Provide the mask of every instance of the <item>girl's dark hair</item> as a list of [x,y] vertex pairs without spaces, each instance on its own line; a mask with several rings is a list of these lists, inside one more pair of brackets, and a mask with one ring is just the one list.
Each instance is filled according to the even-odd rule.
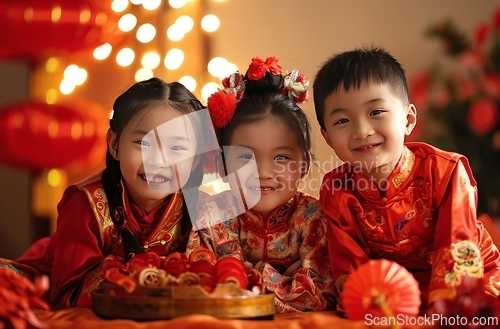
[[258,122],[268,118],[277,118],[287,125],[295,134],[298,143],[301,149],[304,160],[309,164],[313,161],[313,156],[311,150],[312,145],[311,140],[311,130],[309,121],[305,113],[290,97],[283,95],[284,79],[282,75],[275,75],[267,71],[265,76],[258,80],[252,80],[245,76],[245,89],[244,94],[238,103],[232,119],[228,125],[218,130],[217,134],[219,145],[229,145],[233,134],[237,127],[243,124]]
[[[152,78],[148,80],[139,82],[133,85],[116,99],[113,105],[113,116],[110,122],[110,128],[116,135],[116,145],[112,146],[117,150],[121,134],[130,121],[139,114],[157,107],[170,107],[186,114],[203,109],[202,104],[194,95],[181,84],[177,82],[167,83],[158,78]],[[108,148],[106,155],[106,165],[101,180],[108,199],[110,214],[114,224],[118,229],[122,238],[126,262],[131,255],[145,252],[140,242],[126,226],[124,220],[122,195],[120,162],[113,157]],[[189,189],[192,193],[186,192],[186,188],[200,186],[203,177],[202,164],[201,158],[196,167],[192,172],[183,190],[183,214],[181,220],[181,233],[183,237],[188,235],[192,226],[188,210],[194,208],[198,200],[197,189]],[[207,127],[195,115],[194,117],[189,116],[195,132],[200,132]],[[204,142],[201,134],[196,134],[198,150],[202,147]]]

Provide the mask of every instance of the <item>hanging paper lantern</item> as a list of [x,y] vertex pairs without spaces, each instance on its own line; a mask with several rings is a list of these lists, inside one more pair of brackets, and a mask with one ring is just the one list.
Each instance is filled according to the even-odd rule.
[[95,142],[92,148],[86,156],[80,157],[64,168],[70,173],[68,174],[83,174],[85,177],[98,170],[104,168],[106,151],[107,148],[106,135],[109,125],[110,111],[105,108],[100,104],[88,100],[82,99],[72,98],[71,106],[73,110],[84,115],[89,116],[90,120],[93,124],[88,124],[87,129],[87,134],[95,134]]
[[383,259],[379,260],[371,260],[357,268],[348,278],[345,283],[342,293],[342,304],[345,310],[347,317],[352,320],[365,320],[365,315],[370,314],[374,317],[396,317],[399,315],[416,316],[419,312],[419,308],[421,303],[418,283],[412,275],[403,267],[392,261]]
[[63,168],[78,160],[86,159],[96,143],[102,137],[98,135],[96,127],[98,123],[92,120],[92,116],[66,105],[51,105],[44,103],[26,102],[8,106],[0,109],[0,162],[13,166],[36,171],[48,168]]
[[468,121],[471,128],[475,133],[479,135],[483,135],[491,131],[496,125],[498,121],[498,109],[496,104],[492,99],[484,98],[479,100],[472,103],[468,110],[467,115]]
[[0,50],[0,58],[11,59],[25,59],[34,61],[51,56],[63,56],[79,50],[92,49],[106,42],[116,39],[119,34],[117,29],[118,15],[103,5],[104,1],[94,0],[25,0],[21,1],[5,0],[0,0]]

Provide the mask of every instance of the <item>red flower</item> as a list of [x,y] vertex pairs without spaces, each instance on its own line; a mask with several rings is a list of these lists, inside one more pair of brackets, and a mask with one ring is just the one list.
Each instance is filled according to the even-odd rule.
[[278,63],[278,59],[275,57],[268,57],[265,61],[259,57],[253,57],[247,71],[247,77],[251,80],[258,80],[264,77],[267,71],[268,71],[274,75],[282,74],[282,67]]
[[498,121],[498,109],[495,103],[491,99],[483,98],[473,103],[470,107],[467,114],[469,124],[472,130],[476,133],[480,135],[486,134],[492,130],[496,125]]
[[482,77],[481,82],[482,85],[487,94],[488,94],[493,97],[499,97],[500,95],[500,75],[492,73],[488,74],[486,74]]
[[429,96],[428,93],[429,86],[432,81],[432,79],[429,73],[424,71],[418,73],[411,79],[410,84],[410,91],[412,102],[418,109],[427,105]]
[[495,30],[499,31],[500,29],[500,8],[496,10],[494,14],[494,24]]
[[489,24],[485,23],[480,23],[476,28],[474,32],[474,39],[477,47],[481,47],[485,42],[490,32],[490,28]]

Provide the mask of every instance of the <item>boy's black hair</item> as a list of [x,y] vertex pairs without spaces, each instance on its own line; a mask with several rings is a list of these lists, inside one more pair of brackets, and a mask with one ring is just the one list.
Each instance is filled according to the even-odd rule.
[[325,105],[325,101],[328,96],[342,87],[347,91],[354,87],[358,89],[364,83],[387,84],[395,96],[399,97],[404,104],[409,104],[409,97],[408,86],[405,72],[401,65],[392,55],[382,48],[370,46],[372,47],[364,47],[336,54],[329,58],[322,66],[317,73],[313,85],[313,91],[316,116],[321,129],[325,129],[324,121]]

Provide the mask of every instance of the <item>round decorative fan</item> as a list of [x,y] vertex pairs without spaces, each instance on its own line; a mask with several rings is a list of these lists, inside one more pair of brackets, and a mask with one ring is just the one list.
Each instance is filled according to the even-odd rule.
[[419,307],[421,303],[420,296],[419,286],[412,274],[408,272],[405,268],[392,261],[382,259],[380,260],[372,260],[358,267],[347,279],[343,288],[341,300],[347,316],[350,320],[365,320],[365,315],[370,314],[374,317],[396,317],[400,314],[403,315],[414,316],[419,313]]

